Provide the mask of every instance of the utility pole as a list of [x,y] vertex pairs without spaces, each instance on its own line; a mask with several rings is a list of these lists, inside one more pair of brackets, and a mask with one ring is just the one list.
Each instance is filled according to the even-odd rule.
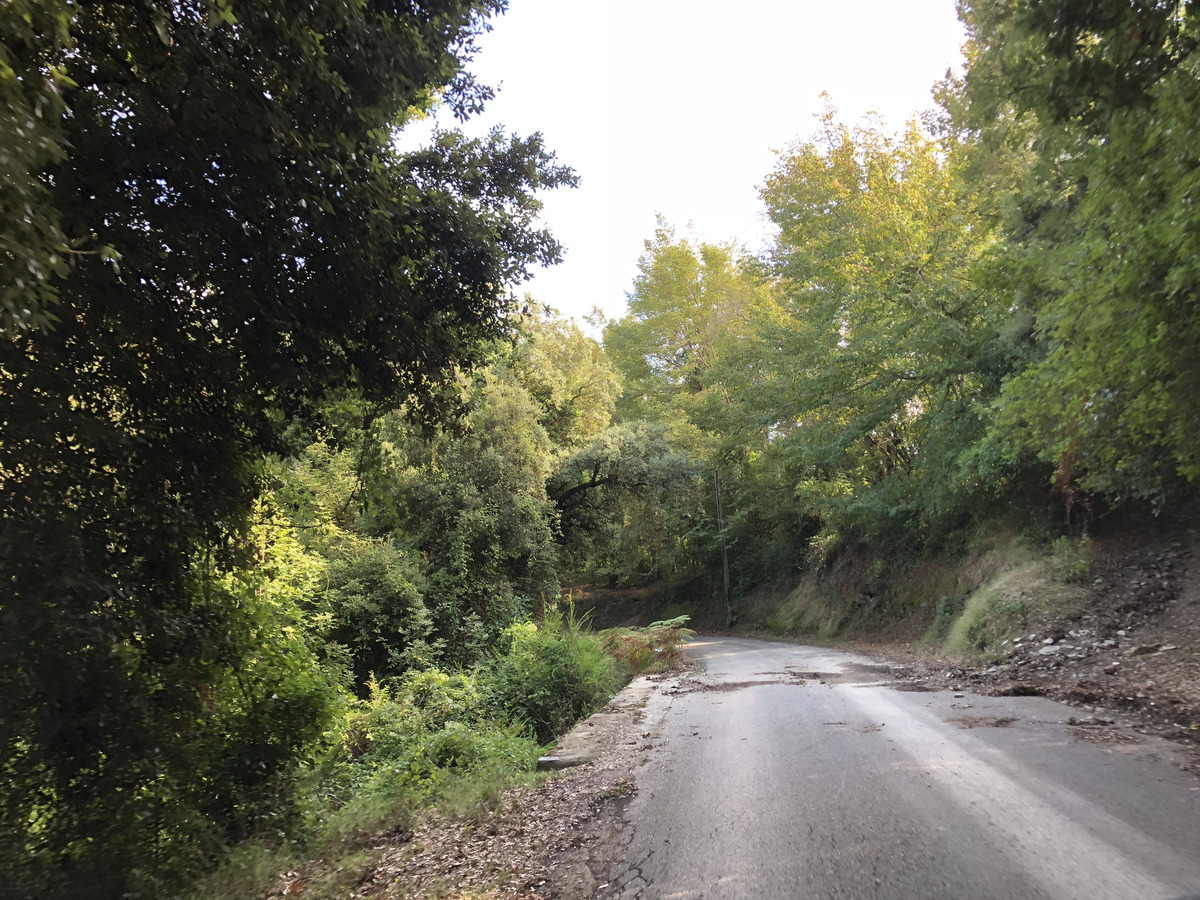
[[719,468],[715,472],[715,494],[718,525],[722,555],[724,594],[727,616],[727,627],[733,625],[733,615],[731,601],[730,581],[727,550],[723,524],[723,514]]

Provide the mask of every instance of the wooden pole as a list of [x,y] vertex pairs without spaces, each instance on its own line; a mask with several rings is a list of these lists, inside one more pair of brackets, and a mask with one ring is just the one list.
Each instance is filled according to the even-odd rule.
[[724,596],[727,615],[727,626],[733,626],[733,617],[727,549],[723,524],[723,514],[719,468],[715,473],[715,492],[719,534],[722,554]]

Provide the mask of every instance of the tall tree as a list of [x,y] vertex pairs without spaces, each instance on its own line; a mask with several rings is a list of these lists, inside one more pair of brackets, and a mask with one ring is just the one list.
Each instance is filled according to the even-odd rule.
[[574,322],[548,314],[545,318],[531,316],[522,324],[521,337],[508,363],[520,381],[542,408],[541,422],[556,445],[564,449],[572,448],[604,431],[610,425],[621,388],[620,376],[598,342],[584,334]]
[[634,511],[627,532],[640,536],[615,558],[644,570],[666,571],[673,565],[720,558],[713,472],[722,470],[726,508],[736,520],[749,506],[740,505],[738,471],[766,446],[768,428],[746,416],[742,395],[730,385],[743,384],[759,365],[747,352],[754,339],[751,332],[770,293],[755,263],[731,245],[680,239],[660,217],[653,239],[647,241],[629,299],[629,314],[605,328],[605,349],[624,376],[624,389],[617,412],[627,422],[641,418],[671,424],[670,441],[674,453],[691,458],[692,483],[677,495],[668,510]]
[[677,239],[673,230],[660,216],[653,240],[647,240],[632,291],[628,295],[629,313],[622,319],[609,323],[604,336],[605,349],[622,373],[626,385],[618,409],[625,420],[656,416],[676,416],[686,410],[707,407],[721,392],[717,368],[727,345],[736,339],[739,327],[758,297],[758,286],[733,246]]
[[[263,452],[279,446],[280,422],[349,385],[370,401],[401,402],[427,418],[445,407],[444,374],[509,325],[506,285],[520,280],[530,265],[556,259],[558,246],[535,226],[534,189],[571,181],[535,138],[437,136],[428,148],[404,155],[393,147],[394,130],[438,97],[465,116],[487,97],[462,68],[500,0],[287,3],[174,0],[134,4],[102,1],[79,4],[6,3],[0,11],[0,112],[40,123],[34,132],[0,130],[0,158],[16,161],[0,210],[19,213],[2,226],[0,389],[0,752],[3,756],[2,823],[6,890],[18,895],[115,897],[150,893],[173,865],[254,827],[261,800],[313,731],[317,689],[273,670],[253,598],[223,575],[251,557],[246,530]],[[229,684],[242,694],[223,723],[214,704]]]
[[834,109],[827,107],[815,138],[792,145],[782,156],[761,191],[770,217],[780,230],[771,264],[777,280],[776,302],[760,327],[760,363],[739,393],[774,427],[777,452],[783,453],[814,513],[865,535],[903,534],[915,524],[955,524],[945,507],[957,494],[968,493],[970,477],[962,467],[981,431],[983,403],[1000,383],[988,367],[1007,313],[972,284],[973,265],[993,242],[992,229],[960,177],[960,155],[952,139],[939,143],[913,123],[898,137],[871,123],[852,130],[838,123]]
[[[65,154],[62,132],[65,92],[72,84],[63,64],[63,54],[70,41],[71,14],[66,0],[13,0],[0,9],[0,136],[0,182],[5,188],[0,194],[0,329],[43,328],[54,320],[52,308],[57,301],[56,279],[65,276],[72,253],[87,252],[82,246],[69,246],[56,209],[47,206],[48,186],[41,176],[46,166],[61,160]],[[101,250],[93,245],[90,252]]]
[[1030,148],[1032,176],[1013,186],[1006,253],[1011,301],[1030,308],[1041,356],[1005,386],[997,436],[1012,452],[1038,456],[1070,495],[1076,483],[1112,497],[1144,497],[1163,504],[1181,481],[1200,477],[1200,390],[1194,358],[1200,342],[1199,268],[1200,223],[1193,199],[1200,186],[1200,152],[1194,123],[1200,110],[1200,84],[1195,55],[1200,29],[1190,4],[1179,2],[1086,3],[1074,0],[1002,4],[962,3],[961,10],[969,34],[965,105],[957,124],[986,146]]

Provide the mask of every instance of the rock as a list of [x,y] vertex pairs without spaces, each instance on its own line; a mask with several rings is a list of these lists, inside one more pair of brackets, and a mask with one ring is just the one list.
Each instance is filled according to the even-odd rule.
[[567,864],[554,873],[556,895],[567,900],[584,900],[593,896],[600,887],[583,858]]
[[1047,645],[1049,646],[1044,646],[1033,652],[1037,655],[1042,656],[1048,656],[1056,654],[1062,651],[1062,647],[1054,645]]
[[1012,696],[1016,697],[1031,696],[1044,696],[1044,690],[1034,685],[1019,682],[1015,682],[1007,687],[996,691],[996,696]]
[[583,750],[579,751],[561,753],[558,755],[544,756],[537,759],[537,771],[552,771],[575,767],[595,761],[599,754],[597,750]]
[[1045,645],[1052,645],[1056,643],[1055,639],[1052,637],[1047,637],[1041,642]]
[[1158,652],[1164,647],[1160,644],[1149,644],[1138,646],[1129,651],[1129,656],[1140,656],[1147,655]]
[[1068,725],[1080,727],[1091,727],[1111,725],[1113,720],[1093,716],[1085,718],[1080,718],[1072,716],[1065,721]]
[[1105,674],[1112,675],[1117,673],[1119,669],[1119,664],[1113,663],[1104,667],[1103,671]]

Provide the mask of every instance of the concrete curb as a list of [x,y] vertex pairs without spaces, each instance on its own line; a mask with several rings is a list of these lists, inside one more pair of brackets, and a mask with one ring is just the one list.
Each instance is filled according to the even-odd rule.
[[628,737],[637,723],[638,714],[656,688],[656,683],[646,676],[638,676],[614,696],[604,708],[576,725],[559,740],[554,751],[538,759],[537,768],[542,771],[559,770],[596,762],[603,754]]

